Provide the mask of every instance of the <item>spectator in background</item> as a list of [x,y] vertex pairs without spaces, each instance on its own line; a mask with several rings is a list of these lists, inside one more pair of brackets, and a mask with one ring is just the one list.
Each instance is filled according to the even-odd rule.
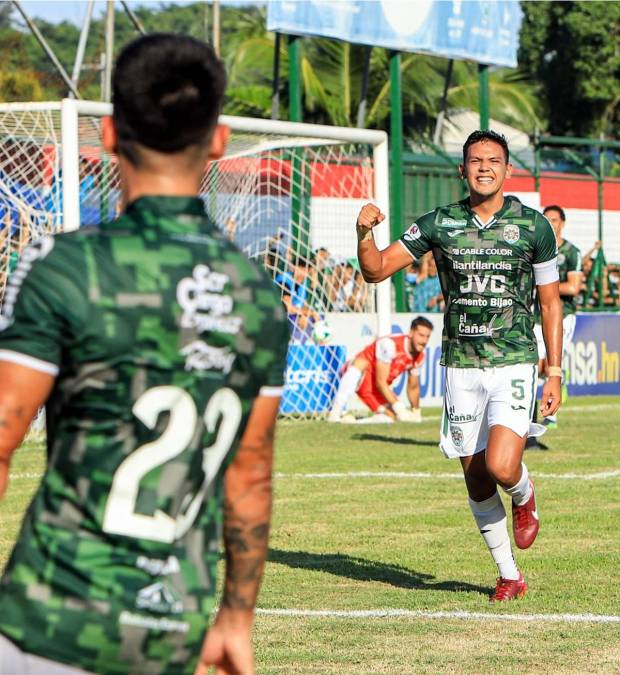
[[224,227],[224,231],[227,237],[231,242],[235,242],[237,229],[237,225],[236,221],[233,217],[229,217],[225,222]]
[[[576,303],[584,309],[599,307],[599,288],[598,279],[593,279],[591,274],[598,274],[595,264],[599,254],[602,250],[602,241],[596,241],[593,247],[583,256],[583,276],[580,293],[575,299]],[[619,304],[620,296],[620,268],[614,264],[604,264],[602,276],[603,298],[603,305],[607,307],[615,307]]]
[[350,310],[354,312],[363,312],[368,310],[368,285],[364,280],[361,271],[357,270],[354,272],[353,283],[353,290],[351,296],[347,299],[347,304]]
[[265,261],[265,265],[274,277],[276,274],[285,272],[289,269],[291,257],[291,253],[290,248],[285,241],[282,232],[270,238],[268,244],[268,249]]
[[314,309],[320,313],[325,313],[331,311],[332,307],[330,296],[330,290],[332,283],[331,256],[327,248],[321,247],[316,250],[312,257],[310,269],[310,285],[312,292],[311,302]]
[[333,310],[339,312],[345,312],[350,310],[349,304],[349,300],[353,294],[354,288],[354,282],[353,278],[354,272],[354,266],[349,262],[338,264],[334,269],[332,280],[333,285],[332,292],[332,298]]
[[436,264],[431,252],[423,256],[420,266],[420,270],[417,276],[414,293],[412,311],[415,312],[442,312],[444,309],[444,301],[440,285]]
[[608,286],[605,301],[606,305],[614,307],[620,305],[620,266],[613,264],[609,264],[607,267],[607,272],[606,277]]
[[298,254],[293,260],[291,271],[279,272],[275,275],[275,282],[281,290],[283,302],[286,308],[292,333],[292,341],[302,343],[310,337],[314,323],[320,318],[318,314],[310,305],[309,270],[308,261]]
[[405,292],[408,311],[413,311],[414,304],[415,286],[418,280],[419,264],[417,260],[414,260],[405,270]]

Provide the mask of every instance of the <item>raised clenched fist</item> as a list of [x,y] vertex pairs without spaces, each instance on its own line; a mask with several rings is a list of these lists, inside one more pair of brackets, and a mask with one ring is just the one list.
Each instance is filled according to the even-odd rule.
[[385,216],[376,205],[370,203],[363,206],[358,216],[357,223],[357,228],[371,229],[380,223],[385,219]]

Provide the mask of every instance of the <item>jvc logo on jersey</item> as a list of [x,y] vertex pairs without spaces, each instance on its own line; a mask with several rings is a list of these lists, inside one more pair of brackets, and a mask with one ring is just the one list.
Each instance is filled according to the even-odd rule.
[[468,275],[466,279],[460,283],[460,293],[476,293],[483,294],[488,287],[490,292],[500,294],[506,290],[506,279],[504,275]]
[[45,236],[30,245],[22,251],[19,261],[15,269],[9,278],[5,292],[2,314],[0,314],[0,331],[6,329],[11,325],[16,301],[23,282],[32,268],[33,263],[37,260],[45,258],[54,247],[54,240],[52,236]]

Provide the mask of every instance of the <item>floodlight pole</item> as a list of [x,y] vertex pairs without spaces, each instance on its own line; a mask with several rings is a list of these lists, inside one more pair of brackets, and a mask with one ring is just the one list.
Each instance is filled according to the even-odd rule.
[[[390,100],[391,104],[390,123],[390,149],[391,153],[390,172],[391,213],[390,222],[391,237],[393,241],[399,238],[403,229],[403,128],[402,105],[401,64],[401,52],[390,52]],[[397,312],[404,312],[408,310],[405,294],[404,276],[402,270],[393,276]]]
[[104,88],[102,98],[104,102],[111,102],[112,96],[112,74],[113,62],[114,40],[114,35],[115,5],[114,0],[107,0],[106,18],[105,27],[105,55]]
[[480,130],[488,130],[490,118],[489,109],[489,103],[490,99],[489,94],[489,66],[486,64],[478,64],[479,80],[479,104],[480,126]]
[[[72,73],[72,80],[75,87],[78,87],[80,75],[83,63],[85,51],[89,34],[90,27],[94,4],[94,0],[88,0],[83,24],[81,30]],[[74,98],[73,93],[69,93],[69,97]]]
[[280,56],[281,34],[277,31],[275,35],[273,65],[272,94],[271,119],[275,120],[279,119],[279,114],[280,100],[279,96],[280,78]]
[[146,31],[143,26],[139,19],[125,0],[121,0],[121,4],[123,7],[128,17],[134,26],[137,32],[141,35],[146,35]]

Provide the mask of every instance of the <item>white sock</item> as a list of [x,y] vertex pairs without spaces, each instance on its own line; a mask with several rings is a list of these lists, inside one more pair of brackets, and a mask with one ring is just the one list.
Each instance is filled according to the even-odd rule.
[[355,367],[349,366],[345,372],[339,384],[332,408],[332,411],[341,412],[345,409],[348,401],[355,391],[362,376],[362,371]]
[[520,506],[527,502],[531,495],[531,489],[529,479],[529,474],[526,466],[522,462],[522,472],[521,477],[515,485],[509,488],[504,488],[504,491],[511,496],[515,505]]
[[477,502],[469,499],[469,504],[479,530],[498,568],[499,576],[505,579],[518,580],[519,572],[514,559],[508,533],[506,513],[499,494],[496,492],[492,497],[481,502]]

